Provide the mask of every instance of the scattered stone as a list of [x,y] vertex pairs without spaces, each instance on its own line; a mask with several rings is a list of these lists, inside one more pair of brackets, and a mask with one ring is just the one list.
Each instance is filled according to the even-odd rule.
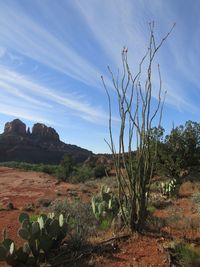
[[31,212],[35,211],[35,205],[32,203],[27,203],[25,206],[25,208],[24,206],[22,210],[27,212]]
[[12,202],[10,202],[6,205],[6,209],[9,210],[14,210],[14,206]]
[[63,196],[64,194],[62,192],[58,191],[56,193],[57,196]]
[[51,199],[46,198],[42,198],[38,200],[38,201],[39,206],[45,207],[49,207],[52,201]]

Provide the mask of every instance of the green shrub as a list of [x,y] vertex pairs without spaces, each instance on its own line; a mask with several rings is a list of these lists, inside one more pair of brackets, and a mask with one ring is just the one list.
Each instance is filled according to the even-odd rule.
[[200,254],[195,251],[189,244],[184,243],[180,243],[175,246],[175,252],[177,255],[181,264],[184,264],[180,266],[192,267],[196,267],[200,266]]
[[21,169],[26,171],[30,171],[43,172],[53,175],[56,175],[58,167],[58,165],[53,165],[39,164],[34,164],[23,162],[17,162],[11,161],[9,162],[4,162],[0,163],[0,166],[3,166],[13,168]]
[[106,167],[107,166],[102,165],[104,164],[100,164],[96,166],[95,166],[93,170],[94,179],[95,178],[101,178],[105,176],[106,176],[106,170],[107,172]]
[[65,154],[63,157],[63,158],[58,168],[57,172],[57,176],[59,180],[65,181],[69,180],[69,178],[74,169],[74,167],[72,157],[70,154]]
[[147,210],[149,213],[153,213],[157,210],[155,206],[151,205],[147,207]]
[[64,216],[68,216],[68,223],[69,229],[68,229],[70,236],[70,244],[75,248],[79,248],[89,235],[93,234],[95,230],[97,222],[93,214],[92,210],[91,205],[77,201],[73,202],[69,202],[66,200],[57,200],[52,204],[51,209],[56,215],[60,214],[61,213],[61,211]]
[[83,166],[85,165],[81,166],[80,166],[75,169],[71,175],[69,181],[75,183],[84,182],[88,180],[92,179],[93,175],[93,172],[91,168],[87,166]]
[[49,207],[52,201],[51,199],[47,198],[41,198],[38,200],[38,204],[43,207]]
[[200,203],[200,194],[194,194],[191,196],[191,200],[196,203],[198,203],[196,204]]

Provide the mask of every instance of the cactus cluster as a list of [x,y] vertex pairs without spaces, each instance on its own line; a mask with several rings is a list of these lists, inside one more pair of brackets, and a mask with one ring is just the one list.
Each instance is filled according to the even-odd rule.
[[0,244],[0,261],[6,261],[9,265],[16,266],[16,267],[21,265],[23,264],[25,265],[28,259],[30,251],[29,247],[27,247],[24,243],[24,246],[19,248],[16,248],[14,241],[8,238],[3,237],[5,238],[3,240]]
[[168,197],[172,196],[176,189],[177,183],[176,179],[174,178],[169,181],[164,183],[162,181],[161,186],[161,188],[162,194],[168,196]]
[[65,237],[67,233],[67,223],[62,213],[59,215],[58,220],[53,213],[47,215],[43,214],[39,216],[35,222],[31,222],[29,217],[27,213],[23,213],[19,215],[19,220],[21,223],[21,227],[18,232],[19,236],[23,239],[27,241],[27,243],[25,243],[30,249],[34,257],[38,257],[41,250],[46,254],[54,247],[60,244],[60,243]]
[[61,213],[57,219],[53,212],[47,215],[43,214],[37,217],[37,221],[31,221],[27,213],[21,213],[19,217],[19,222],[22,224],[18,232],[19,236],[26,241],[23,246],[17,249],[13,240],[7,238],[6,232],[4,233],[3,240],[0,244],[0,261],[6,261],[10,265],[18,267],[19,266],[26,266],[30,254],[30,252],[37,262],[41,252],[45,253],[46,257],[50,251],[50,250],[60,245],[62,241],[66,236],[68,228],[67,225],[67,221]]
[[101,222],[105,220],[109,220],[111,222],[117,215],[119,211],[119,203],[117,198],[111,191],[108,187],[104,185],[101,189],[99,193],[92,198],[92,209],[96,219],[101,223]]

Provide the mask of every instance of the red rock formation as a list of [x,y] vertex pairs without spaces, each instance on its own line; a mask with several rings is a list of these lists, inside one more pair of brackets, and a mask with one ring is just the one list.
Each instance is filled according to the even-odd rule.
[[33,136],[48,140],[57,141],[59,141],[59,136],[57,132],[52,127],[48,127],[45,125],[40,123],[36,123],[36,125],[35,123],[32,129],[32,134]]
[[12,122],[8,122],[5,124],[4,131],[5,134],[13,134],[22,135],[26,135],[26,126],[21,120],[17,119],[13,120]]
[[72,155],[74,162],[84,162],[89,156],[93,154],[92,152],[74,145],[66,144],[64,142],[60,141],[58,133],[52,128],[40,123],[36,123],[33,127],[31,134],[30,129],[26,130],[26,125],[18,119],[14,120],[14,121],[6,123],[4,133],[0,135],[0,162],[13,161],[33,163],[55,164],[59,164],[63,157],[65,153]]

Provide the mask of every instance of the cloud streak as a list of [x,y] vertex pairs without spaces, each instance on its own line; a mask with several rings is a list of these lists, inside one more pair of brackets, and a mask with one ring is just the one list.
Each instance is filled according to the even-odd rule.
[[[90,104],[82,100],[78,101],[72,98],[68,95],[67,97],[59,94],[54,90],[38,83],[27,78],[20,74],[10,70],[6,70],[0,67],[0,91],[7,91],[7,93],[11,94],[24,100],[36,105],[37,107],[40,106],[46,109],[51,109],[53,105],[58,104],[63,106],[71,110],[78,116],[87,120],[97,123],[102,123],[107,117],[106,113],[99,109],[90,105]],[[42,98],[44,101],[37,100]],[[29,96],[31,93],[34,97]]]
[[[170,8],[170,4],[158,3],[156,0],[149,5],[149,1],[132,1],[114,0],[108,1],[104,0],[95,2],[91,0],[87,1],[75,0],[75,3],[80,13],[84,18],[95,37],[110,57],[111,66],[121,66],[120,62],[119,53],[120,49],[125,45],[129,48],[129,58],[130,66],[133,72],[137,72],[137,67],[147,48],[149,32],[148,34],[148,22],[157,18],[161,23],[163,31],[156,29],[155,31],[161,39],[169,30],[173,23],[178,17],[173,14]],[[181,40],[184,40],[182,35],[179,40],[174,39],[173,32],[164,45],[163,49],[160,50],[158,56],[158,60],[161,64],[161,71],[166,74],[166,81],[165,88],[168,92],[166,100],[167,103],[175,107],[180,111],[194,112],[198,110],[198,108],[194,107],[194,103],[187,96],[187,91],[177,77],[181,75],[187,77],[198,85],[198,77],[195,72],[191,71],[192,69],[198,70],[198,68],[192,64],[193,62],[198,63],[194,59],[196,54],[190,57],[191,62],[190,63],[191,67],[188,72],[188,63],[182,55],[187,55],[187,52],[182,53],[178,47],[185,47]],[[165,65],[170,60],[171,62],[175,61],[173,66]],[[176,64],[181,72],[181,73],[174,69]],[[155,88],[159,81],[154,78]],[[181,29],[182,34],[185,29]],[[191,49],[189,53],[193,53]],[[149,7],[147,11],[147,6]]]
[[15,6],[15,9],[5,3],[1,3],[0,20],[0,40],[2,44],[8,48],[33,59],[49,67],[57,70],[75,79],[87,84],[100,87],[100,71],[92,64],[73,49],[67,40],[63,41],[60,40],[49,31],[37,23],[32,17],[25,14],[19,6]]
[[[93,48],[85,40],[84,34],[83,47],[76,43],[82,41],[77,39],[78,34],[73,31],[78,29],[72,24],[75,23],[73,15],[80,18],[77,22],[83,24],[84,33],[88,35],[88,41],[95,40],[102,51],[102,55],[105,59],[105,65],[108,64],[117,69],[121,64],[120,52],[124,44],[130,48],[129,58],[131,69],[136,73],[138,64],[147,49],[146,45],[148,41],[148,19],[153,19],[155,15],[161,19],[166,30],[166,25],[172,26],[168,19],[174,17],[169,5],[163,10],[163,6],[156,2],[151,5],[148,12],[146,8],[148,1],[127,1],[117,0],[87,1],[74,0],[71,5],[64,1],[60,1],[60,5],[52,3],[48,7],[46,1],[36,1],[34,3],[33,15],[30,10],[25,10],[23,5],[26,1],[16,2],[15,4],[10,0],[10,5],[5,2],[1,3],[0,20],[0,41],[6,48],[16,52],[44,65],[67,75],[73,79],[81,82],[96,88],[102,87],[99,75],[104,74],[108,86],[112,87],[106,68],[98,68],[91,59],[92,55],[89,59],[83,51]],[[178,41],[173,44],[169,39],[167,47],[169,54],[173,55],[178,68],[181,69],[182,74],[187,76],[191,81],[198,85],[198,76],[196,72],[187,71],[188,60],[184,59],[180,56],[180,52],[175,47]],[[179,96],[179,103],[184,102],[187,97],[187,93],[182,87],[181,94],[177,95],[175,91],[180,91],[181,84],[171,80],[172,87],[168,87],[168,95],[167,102],[179,108],[176,100]],[[160,57],[162,71],[169,74],[168,76],[173,76],[173,73],[164,65],[167,58],[161,50]],[[197,69],[193,54],[190,61],[191,69]],[[65,12],[71,8],[72,15],[65,17]],[[40,21],[35,16],[38,10],[40,12]],[[0,54],[5,55],[4,47],[2,48]],[[67,35],[64,29],[64,23],[69,33]],[[68,102],[67,105],[72,106],[73,103]],[[166,19],[163,12],[168,14]],[[57,17],[58,13],[60,17],[58,21]],[[183,105],[188,111],[187,105]],[[45,20],[41,18],[50,18]]]

